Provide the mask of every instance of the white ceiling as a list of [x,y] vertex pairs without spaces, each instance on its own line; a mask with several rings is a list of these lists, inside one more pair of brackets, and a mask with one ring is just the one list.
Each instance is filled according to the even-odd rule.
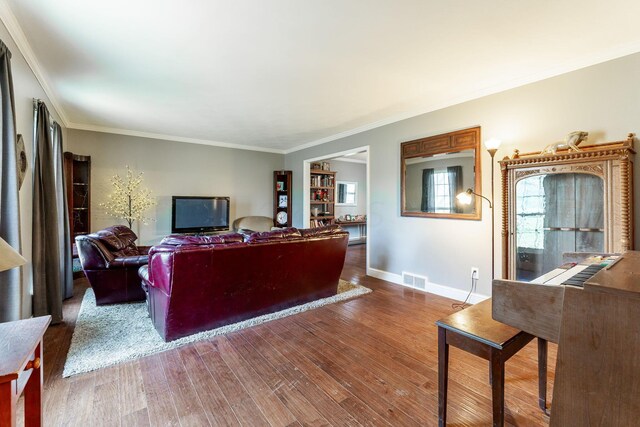
[[0,0],[0,16],[41,80],[68,127],[283,152],[287,152],[596,63],[640,51],[640,32],[637,28],[640,0],[595,0],[229,0],[151,1],[113,0],[102,2],[82,0]]

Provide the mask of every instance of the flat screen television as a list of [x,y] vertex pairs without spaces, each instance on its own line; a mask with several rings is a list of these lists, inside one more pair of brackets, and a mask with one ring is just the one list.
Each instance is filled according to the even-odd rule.
[[199,233],[217,231],[229,230],[229,211],[230,201],[229,197],[172,196],[172,233]]

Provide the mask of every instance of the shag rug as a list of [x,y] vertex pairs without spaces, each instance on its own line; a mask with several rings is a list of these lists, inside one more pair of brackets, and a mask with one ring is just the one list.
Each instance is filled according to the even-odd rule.
[[163,351],[182,346],[189,343],[236,331],[326,305],[352,298],[372,292],[371,289],[340,280],[337,295],[246,320],[189,336],[170,342],[164,342],[154,327],[148,315],[145,302],[108,305],[97,307],[93,290],[89,288],[85,293],[75,326],[71,344],[64,367],[63,378],[78,374],[95,370]]

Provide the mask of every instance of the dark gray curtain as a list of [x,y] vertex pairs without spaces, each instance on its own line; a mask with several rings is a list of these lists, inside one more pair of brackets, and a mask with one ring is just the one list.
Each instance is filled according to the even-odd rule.
[[[544,233],[544,249],[542,255],[542,264],[540,274],[548,272],[562,264],[562,254],[566,252],[602,252],[604,248],[603,232],[595,231],[578,231],[579,228],[599,229],[604,228],[604,203],[603,180],[595,175],[568,173],[550,175],[546,176],[543,181],[545,200],[545,216],[543,221]],[[557,230],[564,227],[569,230]]]
[[434,172],[433,168],[423,169],[422,180],[422,187],[421,212],[435,212],[435,191]]
[[462,166],[453,166],[451,167],[447,167],[448,178],[449,188],[449,195],[450,199],[449,203],[451,212],[457,213],[461,213],[463,210],[461,206],[457,202],[456,196],[463,191],[462,186]]
[[338,202],[343,203],[345,203],[346,197],[346,185],[344,184],[337,184],[338,186]]
[[[18,171],[16,143],[15,108],[11,64],[11,53],[5,44],[0,40],[0,97],[1,119],[0,173],[0,236],[9,244],[21,254],[19,194]],[[22,267],[0,272],[0,322],[11,321],[26,317],[31,313],[24,313],[22,309],[26,293],[22,286]]]
[[586,174],[575,174],[576,208],[575,221],[577,229],[592,229],[589,231],[576,231],[576,245],[575,252],[602,252],[604,249],[604,232],[594,230],[599,229],[604,229],[604,180],[597,176]]
[[34,102],[34,148],[35,156],[33,170],[34,187],[33,196],[33,239],[32,243],[33,283],[33,308],[34,316],[50,314],[53,322],[60,322],[62,318],[63,273],[60,269],[61,262],[60,243],[60,225],[58,219],[58,192],[56,188],[56,163],[49,112],[45,104],[39,100]]
[[56,191],[57,189],[57,207],[59,230],[59,234],[58,238],[59,242],[60,260],[60,271],[62,272],[63,294],[63,298],[69,298],[73,296],[72,246],[70,233],[68,209],[64,171],[63,152],[63,142],[62,129],[59,124],[54,122],[52,126],[55,161]]

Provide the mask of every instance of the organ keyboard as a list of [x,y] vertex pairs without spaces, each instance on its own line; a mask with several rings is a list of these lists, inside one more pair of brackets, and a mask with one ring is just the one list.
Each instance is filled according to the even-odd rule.
[[559,344],[551,416],[551,426],[634,426],[640,418],[640,405],[637,401],[640,387],[640,252],[628,251],[622,255],[597,259],[592,258],[583,263],[564,265],[530,282],[503,280],[493,280],[493,319]]

